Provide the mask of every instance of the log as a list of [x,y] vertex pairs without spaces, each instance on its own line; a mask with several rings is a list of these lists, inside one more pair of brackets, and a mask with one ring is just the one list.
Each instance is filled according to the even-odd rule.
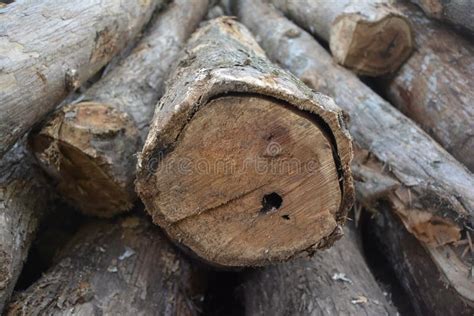
[[137,216],[130,216],[113,221],[96,220],[82,227],[58,256],[58,263],[27,289],[14,297],[9,305],[6,315],[139,315],[198,315],[199,302],[205,286],[200,279],[203,272],[194,267],[173,248],[157,227],[146,220]]
[[336,1],[318,0],[272,0],[276,7],[309,32],[329,43],[330,49],[336,62],[348,68],[361,75],[378,76],[394,72],[400,67],[410,54],[413,48],[413,41],[411,27],[406,17],[396,10],[385,0],[340,0]]
[[413,5],[399,3],[397,7],[409,17],[414,29],[416,50],[410,58],[394,76],[383,83],[382,89],[386,94],[387,98],[400,110],[419,124],[448,151],[472,171],[474,170],[474,114],[472,80],[474,76],[474,46],[470,42],[454,32],[428,19]]
[[282,264],[261,268],[245,274],[244,279],[239,289],[245,308],[245,315],[349,315],[397,315],[396,310],[383,293],[369,269],[363,257],[359,237],[352,224],[344,228],[345,236],[331,248],[317,253],[311,258],[303,258]]
[[[381,205],[367,227],[371,234],[371,239],[380,249],[389,261],[402,285],[408,294],[417,315],[433,315],[437,316],[454,315],[474,315],[474,302],[464,297],[468,296],[472,297],[473,280],[467,276],[472,275],[472,267],[467,269],[465,265],[452,261],[449,271],[443,271],[432,257],[432,253],[436,253],[440,257],[457,256],[456,252],[462,251],[470,245],[444,247],[437,249],[429,249],[406,231],[399,219],[394,216],[388,207]],[[446,276],[447,272],[461,275],[457,282],[464,285],[463,289],[452,285]],[[464,296],[458,292],[459,288],[468,295]],[[459,269],[461,273],[455,271]]]
[[136,154],[143,145],[153,113],[155,105],[163,93],[163,86],[170,65],[181,48],[207,12],[207,0],[192,1],[176,0],[157,16],[156,20],[129,56],[99,81],[86,91],[81,102],[67,105],[55,113],[39,130],[30,137],[30,145],[37,158],[56,181],[59,191],[80,210],[84,213],[102,217],[110,217],[131,208],[136,198],[134,189]]
[[21,143],[17,143],[0,161],[0,314],[9,299],[28,255],[29,250],[41,220],[47,213],[52,204],[54,195],[45,180],[34,160]]
[[470,0],[443,1],[441,0],[413,0],[411,1],[421,7],[425,14],[431,18],[447,22],[456,27],[467,32],[472,36],[474,33],[474,21],[473,17],[474,9],[474,3]]
[[[354,139],[356,155],[352,165],[358,198],[363,205],[370,208],[380,200],[385,200],[401,219],[406,229],[427,245],[444,248],[461,239],[461,231],[472,231],[473,223],[474,197],[472,189],[474,182],[473,175],[411,121],[385,101],[364,84],[352,73],[333,63],[328,53],[307,33],[282,16],[265,2],[241,0],[236,11],[240,19],[256,35],[269,57],[291,71],[311,87],[334,97],[338,105],[351,116],[350,132]],[[467,276],[462,269],[453,272],[451,265],[457,266],[459,262],[466,267],[470,265],[455,255],[447,259],[433,247],[429,247],[430,255],[441,270],[446,272],[448,282],[465,300],[474,302],[474,285],[469,282],[468,291],[462,290],[466,285]]]
[[162,226],[174,240],[189,248],[201,258],[218,266],[236,266],[263,265],[273,261],[286,260],[298,254],[329,246],[341,234],[340,227],[353,200],[353,189],[349,166],[352,155],[351,142],[339,110],[330,98],[314,93],[294,77],[269,62],[261,49],[246,29],[230,17],[212,20],[195,33],[179,57],[177,66],[170,77],[166,93],[157,106],[148,137],[138,161],[137,190],[154,222]]
[[77,88],[102,67],[122,48],[139,33],[142,27],[146,24],[155,8],[164,3],[162,0],[124,2],[115,0],[68,1],[64,0],[49,0],[45,1],[15,1],[0,10],[0,50],[2,57],[0,61],[0,85],[2,89],[0,93],[0,158],[29,129],[40,120],[73,90]]

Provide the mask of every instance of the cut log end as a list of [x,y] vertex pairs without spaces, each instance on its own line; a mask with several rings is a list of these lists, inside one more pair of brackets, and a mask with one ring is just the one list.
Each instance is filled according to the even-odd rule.
[[413,48],[413,39],[410,25],[407,19],[401,15],[393,13],[385,15],[381,18],[374,21],[369,21],[363,18],[357,13],[343,15],[336,19],[331,29],[330,40],[330,49],[336,61],[346,67],[351,69],[361,75],[376,76],[382,75],[396,71],[409,56]]
[[343,199],[338,171],[339,166],[333,155],[335,150],[324,128],[315,117],[277,100],[261,96],[230,95],[215,98],[197,111],[180,134],[172,150],[165,155],[152,171],[158,183],[139,185],[139,193],[145,197],[148,211],[153,215],[154,221],[166,229],[171,236],[189,247],[201,257],[218,265],[229,266],[261,265],[273,261],[286,260],[295,254],[319,245],[323,240],[330,243],[338,237],[338,226],[343,220],[345,210],[340,210]]
[[104,217],[110,217],[131,208],[136,196],[133,187],[136,153],[140,140],[139,133],[132,120],[125,114],[108,105],[90,102],[85,102],[63,107],[41,130],[30,137],[30,146],[43,167],[52,177],[58,181],[58,190],[79,209],[86,214]]

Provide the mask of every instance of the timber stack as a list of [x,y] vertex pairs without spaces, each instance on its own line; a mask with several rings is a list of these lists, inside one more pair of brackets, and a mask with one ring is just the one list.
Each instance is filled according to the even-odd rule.
[[10,315],[352,315],[474,315],[474,109],[472,105],[474,78],[473,8],[469,1],[379,0],[153,0],[130,2],[111,0],[69,1],[55,0],[33,1],[0,1],[0,314]]

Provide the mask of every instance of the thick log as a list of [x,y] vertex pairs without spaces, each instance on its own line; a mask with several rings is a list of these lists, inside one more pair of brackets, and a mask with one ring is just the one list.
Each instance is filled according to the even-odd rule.
[[163,85],[170,66],[181,48],[207,12],[207,0],[192,1],[176,0],[157,16],[156,20],[131,54],[99,81],[86,91],[81,103],[67,105],[54,114],[30,139],[33,150],[43,166],[56,180],[59,191],[84,213],[104,217],[108,217],[131,208],[136,197],[134,189],[136,154],[140,149],[146,136],[155,105],[163,93]]
[[411,27],[405,16],[395,9],[385,0],[340,0],[336,1],[318,0],[272,0],[276,6],[298,24],[314,35],[328,42],[333,56],[336,62],[362,75],[377,76],[393,72],[398,69],[409,56],[413,48],[413,41]]
[[[399,219],[394,216],[388,207],[380,206],[367,227],[373,235],[371,239],[379,247],[389,261],[402,285],[407,292],[417,315],[437,315],[441,316],[450,315],[474,315],[474,303],[472,297],[473,282],[472,277],[472,266],[468,267],[456,261],[450,261],[449,270],[442,270],[432,256],[434,252],[439,258],[447,258],[458,255],[459,251],[463,252],[470,245],[466,243],[456,246],[448,246],[436,249],[432,249],[421,243],[406,231]],[[447,273],[458,275],[457,287],[453,286]],[[472,250],[468,256],[473,264]],[[459,295],[459,290],[464,291],[465,295]],[[472,300],[465,300],[469,296]]]
[[252,271],[246,274],[243,282],[239,289],[245,309],[245,315],[367,315],[397,315],[396,310],[384,295],[367,265],[363,257],[358,235],[352,225],[347,225],[344,230],[345,234],[341,240],[336,242],[332,248],[317,253],[311,258],[301,258],[297,260]]
[[15,1],[0,10],[0,50],[2,57],[0,61],[0,84],[2,88],[0,92],[0,157],[29,129],[57,105],[70,91],[74,90],[106,64],[114,55],[139,33],[142,27],[146,24],[155,8],[164,2],[160,0],[142,1],[93,0],[89,1],[75,0],[49,0],[45,1]]
[[399,3],[397,7],[407,15],[411,22],[415,31],[415,40],[416,50],[399,71],[382,86],[389,100],[400,110],[418,123],[445,148],[474,172],[474,107],[472,103],[474,99],[474,91],[471,86],[474,76],[474,47],[471,42],[449,29],[429,20],[413,5]]
[[340,227],[353,200],[353,189],[349,166],[352,155],[351,143],[340,112],[331,99],[319,94],[315,94],[294,77],[269,62],[251,35],[242,25],[227,17],[213,20],[195,33],[181,55],[176,68],[170,77],[168,90],[157,106],[149,135],[138,161],[137,190],[154,221],[164,228],[171,237],[189,248],[202,258],[217,265],[230,266],[262,265],[273,261],[286,260],[300,253],[331,245],[340,233]]
[[[420,240],[428,245],[439,246],[450,244],[460,239],[462,230],[471,231],[473,226],[474,196],[472,189],[474,182],[474,176],[411,121],[366,86],[353,74],[332,62],[331,58],[323,48],[305,32],[282,16],[265,2],[240,0],[237,15],[255,34],[266,51],[269,57],[294,73],[311,87],[334,97],[336,101],[351,117],[350,130],[356,145],[356,158],[352,166],[358,198],[366,207],[372,207],[376,201],[386,200],[394,211],[402,220],[406,228]],[[465,291],[467,276],[459,269],[454,271],[450,266],[461,264],[468,268],[468,263],[454,255],[447,259],[430,247],[430,254],[440,269],[446,272],[448,282],[465,300],[474,302],[474,284],[467,282],[469,291]]]
[[82,227],[58,256],[58,263],[26,290],[15,296],[9,306],[6,315],[134,315],[198,315],[199,301],[204,290],[204,284],[200,280],[202,272],[195,268],[174,249],[162,234],[159,229],[145,219],[135,216],[130,216],[111,222],[97,220]]
[[35,165],[34,158],[30,156],[22,144],[17,144],[0,160],[0,314],[11,294],[27,257],[29,249],[41,220],[47,213],[53,199],[53,195],[38,167]]
[[414,3],[421,7],[425,14],[431,18],[447,22],[461,29],[468,31],[472,36],[474,33],[474,21],[473,17],[474,11],[474,2],[470,0],[442,1],[443,0],[410,0]]

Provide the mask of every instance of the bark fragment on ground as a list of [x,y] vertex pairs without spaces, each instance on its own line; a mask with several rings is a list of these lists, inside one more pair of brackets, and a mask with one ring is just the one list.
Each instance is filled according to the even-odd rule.
[[269,62],[249,32],[241,25],[230,18],[219,18],[211,21],[195,33],[181,55],[169,80],[170,85],[157,107],[150,131],[138,163],[137,189],[154,221],[164,228],[172,238],[190,248],[202,258],[217,265],[231,266],[262,265],[272,261],[286,260],[301,252],[329,246],[337,237],[353,198],[351,178],[348,168],[352,156],[350,138],[346,132],[341,114],[330,98],[312,92],[298,80]]

